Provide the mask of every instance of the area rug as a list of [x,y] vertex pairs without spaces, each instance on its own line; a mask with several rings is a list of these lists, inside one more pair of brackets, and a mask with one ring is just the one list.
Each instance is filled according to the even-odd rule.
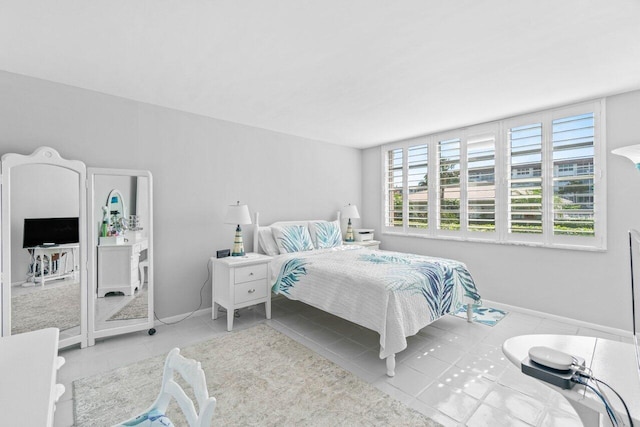
[[[251,328],[226,334],[220,337],[182,349],[180,354],[200,361],[205,372],[209,393],[218,400],[212,423],[217,426],[401,426],[439,426],[436,422],[408,407],[292,339],[265,324],[259,324]],[[75,427],[113,425],[145,410],[155,399],[159,392],[165,354],[105,373],[73,382]],[[177,427],[186,425],[174,400],[167,413]]]
[[145,287],[138,291],[133,299],[125,306],[108,319],[109,321],[120,320],[146,318],[148,317],[148,296],[147,287]]
[[[473,305],[473,314],[472,321],[478,323],[490,326],[494,326],[508,314],[508,312],[501,310],[489,307],[481,306]],[[466,319],[467,319],[466,306],[464,304],[461,308],[456,311],[453,315]]]
[[15,334],[50,327],[55,327],[63,331],[80,325],[81,309],[80,286],[79,282],[71,282],[57,286],[49,285],[39,286],[31,292],[25,294],[13,295],[11,299],[11,333]]

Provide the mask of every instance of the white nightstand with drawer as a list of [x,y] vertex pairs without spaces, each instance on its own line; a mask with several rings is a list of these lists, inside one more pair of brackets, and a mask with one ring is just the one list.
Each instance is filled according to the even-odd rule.
[[271,292],[269,284],[269,263],[272,258],[261,254],[249,253],[242,257],[211,258],[212,270],[212,319],[217,319],[219,305],[227,309],[227,330],[231,331],[233,327],[234,310],[261,303],[265,303],[266,318],[271,319]]

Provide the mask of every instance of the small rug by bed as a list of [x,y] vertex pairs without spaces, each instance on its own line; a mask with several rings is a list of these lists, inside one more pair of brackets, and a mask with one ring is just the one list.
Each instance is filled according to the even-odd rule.
[[108,319],[110,321],[117,320],[148,318],[148,294],[146,285],[144,288],[136,292],[135,297],[125,306]]
[[[210,394],[218,399],[212,424],[223,426],[327,426],[333,425],[354,426],[439,426],[436,422],[408,407],[292,339],[265,324],[259,324],[251,328],[235,332],[182,349],[180,354],[201,362]],[[102,374],[74,381],[73,388],[75,426],[108,426],[127,419],[146,409],[156,398],[159,392],[165,354]],[[167,413],[177,427],[186,425],[174,400]]]
[[[473,315],[472,320],[474,322],[490,326],[494,326],[502,319],[508,314],[508,312],[501,310],[489,307],[482,306],[478,306],[474,305],[473,310]],[[464,304],[461,308],[456,311],[453,315],[466,319],[467,319],[466,306]]]
[[70,282],[65,284],[38,286],[31,292],[18,295],[12,295],[11,302],[11,333],[16,334],[48,327],[56,327],[63,331],[80,325],[81,310],[80,286],[79,282]]

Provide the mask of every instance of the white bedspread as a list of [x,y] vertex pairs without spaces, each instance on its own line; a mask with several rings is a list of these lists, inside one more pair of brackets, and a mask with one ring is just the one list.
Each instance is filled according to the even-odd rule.
[[301,301],[380,333],[380,358],[402,351],[407,346],[406,337],[414,335],[422,328],[447,313],[457,310],[466,301],[479,301],[480,297],[471,276],[463,263],[453,260],[385,251],[375,251],[356,246],[343,246],[335,248],[278,255],[272,262],[271,268],[273,291],[282,294],[291,299]]

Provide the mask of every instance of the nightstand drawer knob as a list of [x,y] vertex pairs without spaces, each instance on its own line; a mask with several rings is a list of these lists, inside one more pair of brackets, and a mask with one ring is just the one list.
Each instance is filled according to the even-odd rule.
[[249,288],[248,293],[250,293],[250,294],[255,292],[257,290],[255,289],[250,289]]
[[249,276],[253,276],[255,274],[252,272],[250,272]]

